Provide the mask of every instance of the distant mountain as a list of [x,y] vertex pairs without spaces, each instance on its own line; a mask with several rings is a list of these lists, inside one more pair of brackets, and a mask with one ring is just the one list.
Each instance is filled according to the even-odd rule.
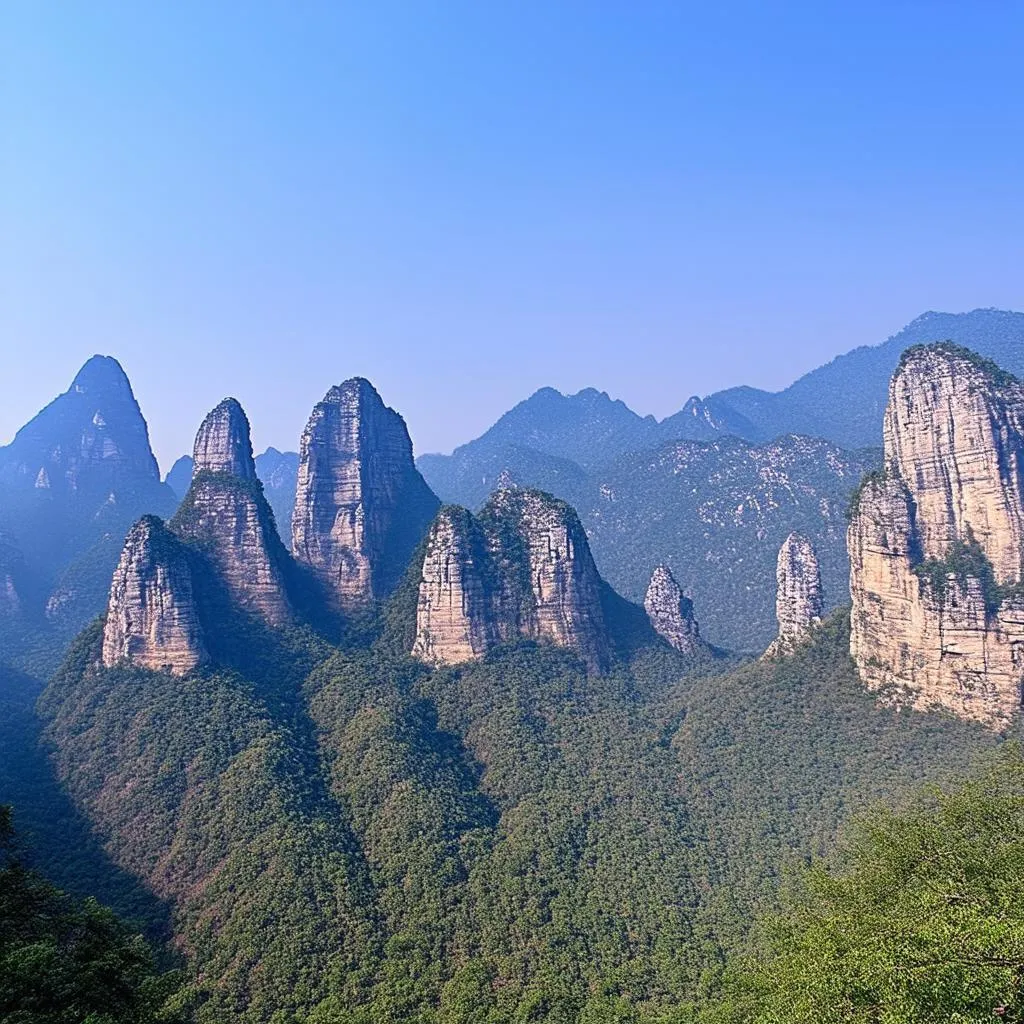
[[706,400],[724,421],[732,417],[737,422],[745,419],[753,425],[754,434],[738,433],[753,440],[766,440],[784,433],[806,433],[823,437],[845,447],[859,447],[879,444],[889,381],[899,362],[901,352],[914,345],[950,340],[989,358],[1016,375],[1024,375],[1024,313],[987,309],[958,314],[926,312],[881,345],[860,347],[803,376],[780,393],[771,393],[743,386],[716,393]]
[[457,448],[451,455],[423,454],[417,461],[432,487],[444,498],[465,503],[476,483],[510,448],[524,449],[573,461],[587,471],[601,467],[625,452],[644,449],[669,440],[711,440],[728,434],[761,444],[788,433],[820,437],[846,448],[874,447],[881,444],[881,425],[889,380],[904,349],[917,344],[950,339],[996,361],[1011,372],[1024,376],[1024,313],[983,309],[961,314],[926,312],[881,345],[860,347],[803,376],[781,392],[769,392],[746,386],[735,387],[704,397],[691,397],[680,411],[661,421],[632,412],[625,404],[591,388],[570,396],[545,387],[508,412],[480,437]]
[[[290,451],[282,452],[273,447],[268,447],[263,453],[255,457],[256,474],[263,485],[265,496],[274,514],[278,531],[285,546],[291,547],[291,519],[294,506],[299,460],[298,454]],[[175,462],[165,478],[165,482],[174,492],[179,501],[184,500],[192,480],[193,460],[191,456],[182,456]]]
[[109,579],[129,525],[144,512],[169,513],[175,506],[173,491],[160,481],[157,463],[149,444],[148,429],[124,371],[114,358],[94,355],[78,372],[69,390],[52,401],[17,433],[12,443],[0,449],[0,532],[4,539],[4,558],[16,595],[18,616],[8,616],[2,628],[8,655],[30,634],[56,630],[69,637],[102,608]]

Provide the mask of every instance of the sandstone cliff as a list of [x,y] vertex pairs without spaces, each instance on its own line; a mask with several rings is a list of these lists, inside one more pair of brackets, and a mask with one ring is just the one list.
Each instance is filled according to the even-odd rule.
[[178,534],[202,551],[236,604],[274,626],[283,625],[292,615],[286,588],[287,555],[276,532],[273,517],[256,476],[247,417],[236,399],[226,399],[210,412],[197,433],[194,454],[194,472],[191,487],[171,525]]
[[812,627],[821,621],[823,606],[820,570],[815,550],[808,539],[796,533],[791,533],[780,548],[776,571],[776,615],[780,632],[765,653],[765,658],[789,653],[808,638]]
[[684,593],[667,566],[662,565],[655,568],[646,592],[644,606],[651,624],[655,631],[674,648],[684,654],[694,654],[704,646],[694,614],[692,601]]
[[301,438],[298,479],[292,525],[292,553],[319,578],[337,609],[346,613],[366,608],[391,593],[439,507],[438,501],[415,468],[410,437],[402,417],[384,404],[370,382],[356,377],[332,389],[314,409]]
[[496,493],[477,517],[461,509],[444,509],[431,529],[420,582],[414,655],[433,663],[452,664],[482,656],[496,643],[518,637],[548,642],[577,652],[591,670],[600,671],[608,666],[610,654],[601,601],[601,582],[581,524],[571,507],[545,493],[511,488]]
[[1020,711],[1024,656],[1024,605],[1017,593],[1024,551],[1024,386],[990,363],[950,344],[909,349],[891,382],[885,421],[885,469],[865,481],[857,498],[849,529],[852,609],[851,653],[867,686],[923,710],[937,704],[998,729]]
[[108,668],[126,660],[145,668],[184,675],[200,665],[208,658],[195,603],[191,572],[185,548],[157,517],[147,516],[140,520],[129,532],[112,581],[103,638],[102,661]]

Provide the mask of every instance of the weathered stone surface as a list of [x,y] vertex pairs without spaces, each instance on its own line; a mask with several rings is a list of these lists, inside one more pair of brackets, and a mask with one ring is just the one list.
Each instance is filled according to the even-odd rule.
[[186,552],[178,540],[157,517],[146,516],[129,531],[112,583],[103,638],[102,658],[104,666],[111,667],[125,660],[148,669],[169,671],[178,675],[185,675],[207,660],[206,649],[193,595],[192,579]]
[[662,565],[655,568],[646,592],[644,606],[653,629],[674,648],[684,654],[693,654],[705,646],[700,636],[698,624],[694,614],[692,601],[685,595],[667,566]]
[[455,664],[480,657],[500,641],[493,589],[493,570],[485,539],[478,523],[467,510],[454,506],[446,506],[441,509],[428,535],[418,599],[416,639],[412,651],[413,656],[432,664]]
[[257,479],[251,444],[249,422],[240,404],[233,398],[226,398],[207,415],[200,427],[195,439],[193,457],[193,476],[202,472],[225,473],[243,480]]
[[203,552],[234,601],[241,607],[275,626],[284,624],[293,617],[286,589],[285,566],[287,555],[276,532],[273,517],[255,474],[248,420],[237,401],[227,398],[206,417],[197,435],[194,457],[196,467],[189,493],[172,522],[172,529]]
[[994,367],[961,350],[945,344],[910,350],[893,379],[885,420],[886,472],[864,482],[847,533],[851,564],[851,654],[866,685],[890,700],[923,709],[940,706],[994,728],[1001,728],[1020,711],[1024,658],[1024,605],[998,588],[1021,581],[1024,429],[1024,387]]
[[777,563],[776,615],[779,628],[777,636],[765,653],[766,658],[789,653],[808,638],[812,627],[821,621],[823,606],[820,571],[817,556],[809,540],[798,533],[791,533],[780,548]]
[[884,424],[886,469],[910,486],[916,506],[922,556],[941,558],[970,531],[986,552],[1001,583],[1020,579],[1024,527],[1024,385],[985,362],[948,344],[915,349],[892,378]]
[[582,527],[572,507],[544,493],[521,489],[497,491],[477,519],[464,510],[443,511],[431,532],[420,584],[416,641],[412,652],[425,660],[450,664],[483,656],[495,643],[519,637],[548,642],[575,651],[595,672],[607,667],[610,656],[600,597],[601,582]]
[[295,508],[292,518],[292,550],[297,560],[307,565],[322,582],[339,611],[350,612],[365,608],[391,593],[438,509],[438,501],[415,468],[410,437],[402,417],[384,404],[370,382],[356,377],[332,388],[314,409],[302,436]]

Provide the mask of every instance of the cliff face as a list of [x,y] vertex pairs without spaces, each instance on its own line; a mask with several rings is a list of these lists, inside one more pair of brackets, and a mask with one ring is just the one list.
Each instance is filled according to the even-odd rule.
[[644,606],[651,624],[655,631],[674,648],[684,654],[693,654],[704,646],[694,614],[692,601],[683,594],[682,590],[667,566],[661,565],[654,570],[645,596]]
[[780,548],[776,572],[776,613],[779,629],[778,635],[765,653],[766,657],[789,653],[807,639],[813,626],[821,621],[823,605],[820,570],[815,550],[808,539],[796,533],[791,533]]
[[939,705],[998,729],[1020,711],[1024,658],[1024,605],[1013,591],[1020,581],[1024,539],[1024,475],[1024,386],[971,353],[945,344],[909,350],[891,383],[885,421],[885,471],[863,484],[849,527],[852,610],[851,653],[867,686],[921,709]]
[[288,622],[292,614],[285,584],[286,554],[276,532],[273,517],[256,476],[247,417],[236,399],[225,399],[206,417],[198,432],[195,443],[193,480],[187,496],[171,524],[176,533],[202,550],[235,603],[274,626]]
[[109,668],[125,660],[148,669],[168,670],[177,675],[185,675],[206,661],[207,655],[193,594],[192,577],[185,548],[157,517],[148,516],[139,521],[129,532],[112,581],[103,639],[102,663]]
[[477,520],[466,510],[451,505],[441,509],[428,535],[417,605],[417,632],[412,654],[419,659],[436,664],[454,664],[481,657],[501,639],[496,613],[493,574],[486,538]]
[[582,527],[571,507],[541,492],[513,489],[497,492],[477,518],[462,509],[444,509],[431,529],[420,583],[414,656],[436,663],[452,664],[482,656],[497,642],[519,637],[549,642],[575,651],[595,672],[607,667],[610,656],[600,597],[601,582]]
[[356,377],[332,389],[314,409],[302,436],[295,507],[292,519],[292,550],[297,560],[309,566],[341,612],[364,609],[393,590],[440,504],[415,468],[410,437],[402,417],[384,404],[370,382]]

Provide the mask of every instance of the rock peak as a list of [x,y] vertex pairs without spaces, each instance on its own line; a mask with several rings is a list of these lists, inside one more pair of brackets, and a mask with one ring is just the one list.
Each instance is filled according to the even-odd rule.
[[766,657],[789,653],[807,639],[813,626],[821,621],[823,604],[819,563],[812,543],[801,534],[792,531],[781,545],[777,561],[777,585],[776,612],[779,628],[778,635],[766,652]]
[[194,474],[204,472],[226,473],[244,480],[255,480],[256,473],[251,442],[249,421],[240,403],[235,398],[225,398],[205,418],[196,435],[193,458]]
[[660,564],[653,572],[645,595],[644,606],[653,629],[674,648],[684,654],[693,654],[703,646],[693,608],[692,601],[685,595],[668,567]]
[[1024,384],[991,362],[960,346],[945,342],[907,349],[891,381],[884,423],[885,471],[866,478],[856,498],[848,534],[851,574],[851,654],[867,687],[924,710],[937,704],[998,729],[1021,711],[1024,652],[1024,603],[1006,592],[1020,583],[1024,550]]
[[77,373],[72,383],[70,390],[77,393],[102,395],[117,392],[131,394],[131,387],[127,376],[118,360],[110,356],[96,354],[90,357]]
[[128,533],[112,582],[104,628],[102,658],[104,666],[111,667],[125,660],[148,669],[169,671],[177,675],[187,674],[207,660],[207,653],[193,595],[192,577],[186,552],[178,539],[157,516],[145,516],[136,523]]
[[385,405],[370,381],[356,377],[331,388],[313,410],[301,439],[295,508],[292,518],[293,553],[321,582],[337,611],[352,613],[388,595],[398,583],[412,553],[421,540],[440,504],[414,466],[411,440],[402,416]]
[[543,641],[575,651],[593,671],[605,670],[611,658],[601,601],[601,582],[582,526],[572,507],[546,493],[527,489],[510,489],[495,493],[477,517],[462,508],[443,508],[431,528],[421,575],[414,656],[436,664],[453,664],[481,657],[498,642],[521,638]]

